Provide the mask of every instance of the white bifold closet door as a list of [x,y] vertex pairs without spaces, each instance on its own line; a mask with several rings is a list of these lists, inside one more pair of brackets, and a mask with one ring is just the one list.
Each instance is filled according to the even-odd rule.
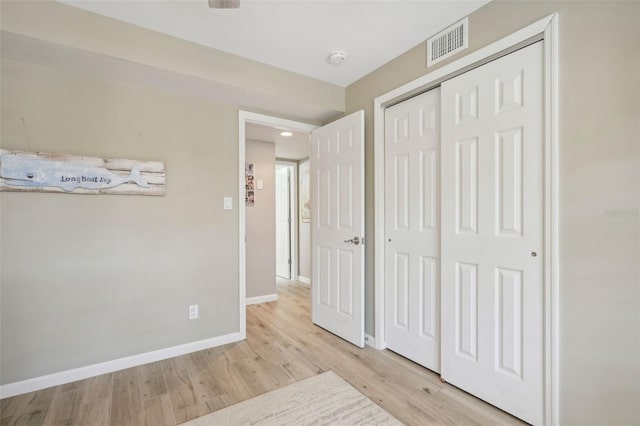
[[440,115],[439,110],[441,89],[437,88],[385,109],[385,222],[386,233],[385,268],[385,329],[386,347],[436,372],[440,371],[440,337],[439,215],[440,211],[439,198],[440,181],[439,176]]
[[441,230],[442,282],[442,377],[447,381],[533,424],[543,424],[543,260],[543,169],[543,45],[538,42],[442,83],[442,226]]

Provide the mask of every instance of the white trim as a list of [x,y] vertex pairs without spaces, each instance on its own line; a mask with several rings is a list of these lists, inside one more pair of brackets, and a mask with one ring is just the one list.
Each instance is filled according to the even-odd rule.
[[319,127],[319,126],[302,122],[256,113],[240,110],[241,116],[244,123],[249,122],[266,125],[285,127],[296,131],[311,132]]
[[274,294],[270,294],[261,296],[251,297],[246,299],[246,306],[255,304],[266,303],[278,300],[278,296],[275,292]]
[[299,275],[297,280],[301,283],[305,284],[310,286],[311,282],[310,278],[300,275]]
[[559,18],[556,14],[545,29],[544,35],[545,89],[545,198],[545,202],[548,207],[545,211],[545,349],[544,405],[545,407],[544,418],[545,425],[559,425],[559,382],[560,378],[559,307],[559,267],[559,186],[560,182],[559,167],[559,133],[560,121],[559,98]]
[[245,194],[246,190],[245,175],[245,169],[246,157],[245,150],[246,138],[245,134],[247,121],[250,113],[241,110],[239,111],[238,144],[238,152],[239,170],[238,174],[239,184],[238,200],[239,240],[239,269],[238,273],[239,281],[239,328],[242,338],[246,340],[246,213]]
[[239,341],[245,338],[238,332],[233,333],[170,347],[95,364],[29,379],[0,386],[0,399],[35,391],[50,387],[59,385],[137,366],[170,358],[222,345]]
[[386,348],[386,340],[384,326],[384,318],[385,314],[384,307],[385,247],[386,232],[385,227],[385,148],[384,130],[385,107],[381,98],[375,98],[374,103],[374,219],[374,318],[375,348],[381,350]]
[[298,163],[294,161],[282,160],[276,160],[276,164],[284,165],[288,167],[290,171],[290,216],[291,220],[290,227],[291,253],[290,280],[298,280],[298,232],[297,213],[298,209],[297,200],[297,174]]
[[374,253],[375,347],[383,350],[386,346],[384,331],[385,222],[384,207],[384,111],[387,107],[437,86],[444,81],[536,41],[544,40],[545,94],[545,216],[545,320],[544,355],[545,362],[544,409],[544,424],[555,425],[559,424],[559,261],[558,243],[559,239],[558,218],[559,159],[558,155],[559,141],[558,30],[558,13],[548,16],[516,32],[374,99],[374,194],[374,218],[375,236]]
[[370,346],[376,348],[375,338],[372,336],[366,333],[365,334],[365,344],[366,346]]

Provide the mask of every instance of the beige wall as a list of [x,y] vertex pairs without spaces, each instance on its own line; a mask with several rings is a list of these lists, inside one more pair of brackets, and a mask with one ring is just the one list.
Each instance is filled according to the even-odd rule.
[[[640,420],[640,247],[640,15],[640,2],[578,2],[500,1],[496,0],[469,16],[470,48],[464,53],[469,53],[554,12],[559,12],[560,20],[560,253],[561,274],[560,279],[560,420],[563,425],[639,424]],[[426,73],[426,46],[421,44],[370,74],[347,88],[347,113],[362,109],[366,111],[366,155],[367,235],[373,236],[373,99]],[[367,244],[366,281],[367,332],[373,334],[373,247]]]
[[254,180],[263,180],[263,190],[255,189],[255,201],[253,205],[247,204],[246,209],[246,294],[248,298],[276,294],[276,265],[275,248],[276,244],[275,209],[275,144],[247,140],[245,158],[247,163],[254,163]]
[[[238,202],[238,173],[237,142],[238,104],[244,109],[272,108],[275,116],[291,111],[308,121],[344,110],[344,89],[336,86],[120,22],[51,1],[1,1],[2,56],[1,143],[3,148],[123,158],[165,160],[167,169],[167,195],[163,197],[90,196],[50,194],[0,194],[0,294],[0,385],[238,331]],[[187,305],[200,304],[200,320],[187,321]],[[233,211],[222,210],[224,196],[233,197]]]
[[[3,60],[2,65],[1,148],[134,159],[166,161],[167,189],[165,197],[20,193],[0,193],[1,215],[1,318],[0,383],[5,384],[42,375],[230,333],[238,332],[238,185],[237,108],[53,69]],[[199,304],[200,319],[188,321],[188,304]],[[223,196],[233,197],[233,211],[223,211]]]

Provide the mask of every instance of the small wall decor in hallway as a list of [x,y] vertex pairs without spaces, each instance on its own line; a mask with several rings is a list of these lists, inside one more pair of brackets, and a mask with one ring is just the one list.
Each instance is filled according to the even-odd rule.
[[248,205],[253,205],[255,201],[255,197],[254,168],[254,163],[246,163],[245,166],[245,200]]
[[119,159],[110,159],[62,154],[34,153],[19,151],[0,150],[0,192],[55,192],[81,194],[106,194],[163,196],[165,192],[165,167],[163,162],[142,161]]

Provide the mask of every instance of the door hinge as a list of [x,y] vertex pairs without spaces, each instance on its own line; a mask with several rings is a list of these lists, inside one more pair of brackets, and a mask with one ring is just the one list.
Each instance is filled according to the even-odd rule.
[[291,265],[292,261],[291,259],[288,259],[288,264]]

